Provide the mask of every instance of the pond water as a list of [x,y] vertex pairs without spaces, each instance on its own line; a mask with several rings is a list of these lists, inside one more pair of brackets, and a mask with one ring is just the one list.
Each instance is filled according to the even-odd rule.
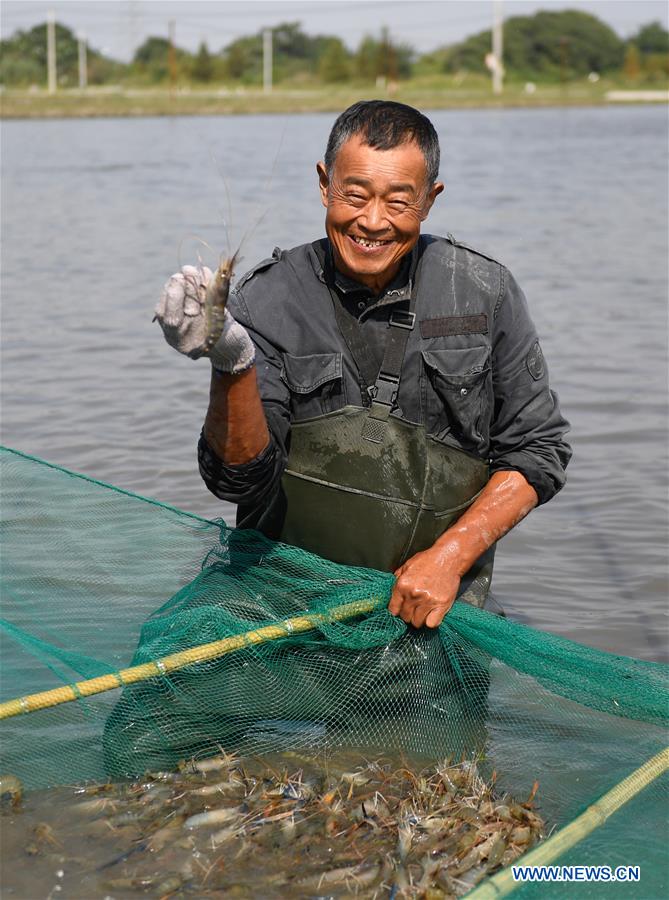
[[[235,518],[233,508],[208,494],[197,472],[195,447],[208,399],[208,365],[180,357],[168,348],[151,316],[165,278],[200,252],[210,263],[245,236],[239,273],[270,254],[274,246],[290,247],[323,235],[323,212],[317,192],[315,164],[322,156],[333,115],[4,122],[2,131],[3,443],[207,517]],[[665,108],[442,111],[431,114],[442,143],[444,192],[430,215],[425,230],[452,234],[506,263],[527,294],[564,413],[571,422],[574,453],[567,486],[557,498],[533,514],[502,542],[496,564],[495,594],[510,616],[592,646],[651,660],[667,660],[666,550],[667,394],[667,117]]]

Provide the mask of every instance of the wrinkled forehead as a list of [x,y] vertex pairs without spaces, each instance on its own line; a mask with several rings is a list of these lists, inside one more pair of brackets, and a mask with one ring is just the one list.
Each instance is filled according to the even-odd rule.
[[333,174],[337,181],[343,183],[352,182],[360,180],[380,182],[396,185],[408,190],[423,190],[427,184],[427,163],[420,147],[416,141],[410,137],[396,146],[389,148],[374,147],[367,143],[364,133],[354,135],[342,144],[335,158]]

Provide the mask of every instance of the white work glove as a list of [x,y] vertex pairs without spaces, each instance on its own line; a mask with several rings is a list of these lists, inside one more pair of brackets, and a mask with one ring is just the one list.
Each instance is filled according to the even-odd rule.
[[255,347],[245,328],[225,309],[222,334],[208,353],[206,348],[207,332],[207,321],[205,302],[207,285],[213,276],[211,270],[206,267],[184,266],[181,271],[172,275],[165,285],[155,311],[154,321],[158,320],[167,342],[179,352],[195,359],[208,355],[214,368],[220,372],[238,374],[251,367],[255,360]]

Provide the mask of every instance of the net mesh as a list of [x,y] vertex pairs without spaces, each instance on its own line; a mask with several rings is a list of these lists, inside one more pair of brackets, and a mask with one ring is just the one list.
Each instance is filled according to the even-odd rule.
[[[565,827],[666,746],[668,667],[594,650],[458,603],[438,630],[412,630],[385,610],[394,577],[373,570],[341,566],[251,532],[238,531],[59,468],[5,448],[2,454],[2,701],[113,673],[215,642],[227,641],[225,654],[170,670],[161,662],[152,678],[131,684],[115,675],[116,689],[4,720],[2,727],[3,768],[34,789],[174,769],[180,760],[228,751],[254,755],[299,748],[316,756],[354,747],[367,757],[391,750],[428,763],[447,757],[477,757],[486,773],[496,772],[498,790],[526,797],[538,780],[541,814],[553,830]],[[640,865],[641,884],[570,884],[569,894],[664,897],[668,890],[666,772],[551,862],[557,865]],[[518,893],[565,896],[565,885],[514,885]]]

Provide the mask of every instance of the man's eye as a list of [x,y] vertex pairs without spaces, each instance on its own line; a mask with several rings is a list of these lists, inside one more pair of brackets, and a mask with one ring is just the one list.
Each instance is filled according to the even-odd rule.
[[406,209],[409,205],[407,201],[401,200],[392,200],[388,203],[393,209],[400,210]]
[[365,202],[366,198],[362,194],[351,192],[346,194],[347,199],[352,201],[359,202]]

